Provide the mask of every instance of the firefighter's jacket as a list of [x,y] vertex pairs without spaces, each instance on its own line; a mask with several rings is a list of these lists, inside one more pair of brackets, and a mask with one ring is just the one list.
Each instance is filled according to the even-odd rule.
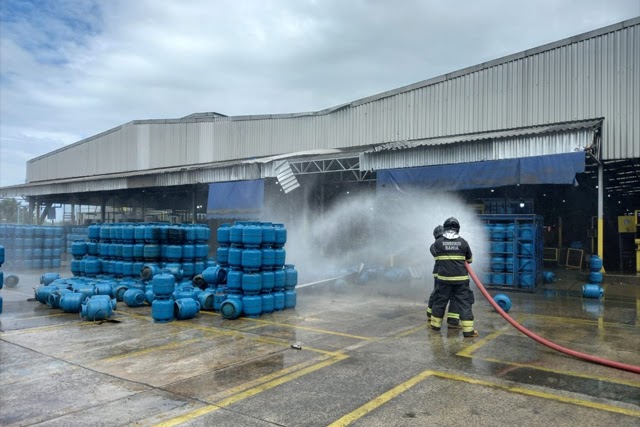
[[433,252],[437,265],[437,278],[443,283],[453,284],[468,283],[469,279],[468,273],[465,267],[465,261],[472,263],[472,253],[469,245],[467,241],[456,233],[448,229],[433,245]]

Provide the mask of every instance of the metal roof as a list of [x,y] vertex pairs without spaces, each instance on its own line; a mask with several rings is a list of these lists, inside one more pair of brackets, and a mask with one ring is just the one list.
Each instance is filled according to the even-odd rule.
[[384,151],[398,150],[437,145],[450,144],[462,142],[467,142],[483,140],[507,138],[553,133],[583,129],[595,130],[601,126],[603,119],[595,119],[578,121],[518,128],[487,132],[475,133],[444,137],[422,139],[407,141],[403,141],[381,144],[365,151],[365,153],[374,153]]

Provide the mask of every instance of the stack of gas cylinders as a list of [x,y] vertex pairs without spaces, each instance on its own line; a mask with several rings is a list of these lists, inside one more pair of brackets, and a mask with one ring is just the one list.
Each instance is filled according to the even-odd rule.
[[[182,245],[178,245],[177,233],[166,240],[166,248],[160,250],[164,238],[153,238],[143,243],[130,242],[130,237],[117,237],[107,242],[103,225],[98,232],[90,227],[89,237],[97,241],[74,243],[73,253],[76,269],[72,269],[73,277],[62,279],[58,273],[44,273],[34,296],[40,303],[71,313],[78,313],[87,320],[106,320],[114,314],[118,300],[130,307],[151,306],[151,316],[157,324],[193,318],[201,310],[219,311],[225,319],[234,319],[243,316],[255,317],[278,310],[295,307],[298,274],[294,266],[285,264],[286,230],[282,224],[238,222],[234,225],[224,224],[218,230],[218,261],[200,257],[194,262],[184,258],[185,249],[193,239],[185,236]],[[130,261],[130,247],[142,244],[142,258]],[[185,264],[201,262],[205,268],[184,271]],[[138,274],[129,273],[129,263],[137,263]],[[195,236],[193,246],[202,245],[203,239]],[[109,255],[115,246],[115,257]],[[114,226],[108,226],[109,236]],[[189,230],[189,226],[182,226],[181,230]],[[115,274],[111,273],[115,262]],[[108,274],[103,272],[105,264]],[[80,243],[86,246],[80,249]]]
[[0,242],[4,247],[10,262],[7,263],[12,270],[18,271],[22,271],[34,269],[46,269],[59,268],[61,265],[61,258],[64,246],[64,227],[50,226],[8,225],[0,225]]
[[599,298],[603,297],[604,293],[601,285],[603,280],[603,276],[601,272],[603,264],[602,259],[596,255],[591,255],[589,262],[589,283],[583,285],[583,297],[588,298]]
[[204,271],[209,253],[210,230],[207,226],[198,224],[164,224],[144,223],[142,224],[114,224],[92,225],[88,227],[88,242],[78,240],[71,245],[72,260],[70,265],[73,276],[97,277],[99,275],[108,275],[118,278],[138,278],[145,265],[161,269],[165,268],[182,272],[178,280],[185,278],[190,279]]
[[240,316],[255,317],[296,306],[297,296],[295,288],[298,280],[298,273],[293,264],[285,264],[286,253],[284,246],[287,240],[287,231],[283,224],[264,222],[236,222],[232,224],[222,224],[217,231],[218,248],[217,253],[217,261],[221,268],[227,269],[226,282],[217,285],[214,291],[214,309],[218,310],[225,319],[234,319]]

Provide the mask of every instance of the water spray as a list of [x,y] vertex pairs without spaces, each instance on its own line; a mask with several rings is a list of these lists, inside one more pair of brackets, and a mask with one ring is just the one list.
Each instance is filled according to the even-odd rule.
[[516,329],[537,342],[562,353],[594,363],[618,369],[640,374],[640,366],[631,365],[618,362],[579,352],[563,347],[539,336],[521,325],[505,312],[491,296],[485,288],[469,264],[465,262],[465,265],[471,277],[483,295],[496,311]]

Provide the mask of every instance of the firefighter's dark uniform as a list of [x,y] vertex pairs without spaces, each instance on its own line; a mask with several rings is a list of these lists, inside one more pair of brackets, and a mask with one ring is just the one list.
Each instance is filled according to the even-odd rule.
[[472,253],[468,242],[452,230],[446,230],[443,236],[436,240],[433,246],[435,258],[438,264],[438,270],[437,277],[439,284],[432,309],[431,322],[431,328],[437,330],[441,328],[446,306],[449,301],[456,303],[464,336],[471,336],[475,335],[472,308],[474,302],[474,296],[469,286],[469,278],[464,262],[472,263]]
[[[430,252],[434,259],[433,277],[434,281],[434,288],[428,299],[428,304],[426,312],[427,314],[427,318],[430,319],[434,302],[435,302],[436,296],[439,290],[438,269],[439,262],[436,258],[437,255],[435,251],[435,243],[430,246]],[[459,327],[460,323],[460,316],[456,300],[451,300],[449,304],[449,309],[447,313],[447,322],[450,327]]]

